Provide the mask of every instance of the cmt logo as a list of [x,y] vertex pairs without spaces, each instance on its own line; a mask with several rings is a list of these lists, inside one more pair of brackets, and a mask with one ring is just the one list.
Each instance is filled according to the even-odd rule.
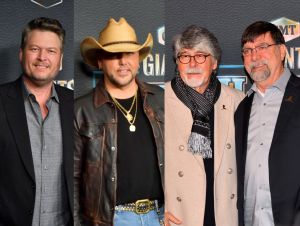
[[157,29],[157,35],[158,41],[161,45],[165,45],[165,27],[163,26]]
[[270,22],[272,23],[278,27],[284,36],[286,42],[287,42],[294,39],[299,37],[300,35],[300,33],[299,22],[288,19],[288,18],[283,17],[272,21]]
[[53,7],[62,3],[64,1],[62,0],[31,0],[31,2],[36,4],[42,7],[47,9]]

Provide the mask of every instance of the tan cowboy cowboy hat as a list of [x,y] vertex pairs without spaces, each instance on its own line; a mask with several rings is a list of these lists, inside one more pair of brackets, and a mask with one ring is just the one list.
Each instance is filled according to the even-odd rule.
[[136,34],[134,30],[127,22],[122,16],[118,23],[112,18],[110,18],[105,28],[99,33],[99,37],[98,41],[92,37],[88,37],[83,40],[80,47],[82,56],[85,62],[90,65],[98,68],[98,59],[97,54],[99,54],[99,50],[103,50],[107,52],[115,53],[120,52],[135,52],[139,51],[139,60],[142,61],[150,52],[152,48],[153,44],[153,39],[151,34],[149,33],[147,38],[144,44],[140,45],[137,40]]

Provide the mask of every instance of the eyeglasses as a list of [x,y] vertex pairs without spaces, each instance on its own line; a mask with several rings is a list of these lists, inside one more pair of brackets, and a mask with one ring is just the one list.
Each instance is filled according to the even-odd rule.
[[197,54],[193,56],[184,54],[180,55],[177,56],[177,57],[179,61],[183,64],[187,64],[190,63],[192,57],[196,63],[201,64],[205,62],[207,57],[211,55],[209,54],[206,55],[202,54]]
[[265,52],[270,46],[278,45],[280,45],[276,43],[274,44],[269,44],[265,43],[263,44],[262,44],[258,46],[257,46],[254,48],[246,48],[242,49],[242,53],[244,57],[249,56],[251,55],[254,50],[256,50],[254,51],[258,54],[261,54]]

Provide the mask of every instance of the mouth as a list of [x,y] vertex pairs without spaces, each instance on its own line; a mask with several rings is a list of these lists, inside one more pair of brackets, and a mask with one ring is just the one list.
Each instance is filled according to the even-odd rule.
[[194,78],[192,77],[198,78],[203,76],[203,74],[198,72],[194,72],[190,73],[186,73],[186,76],[189,78]]
[[44,69],[48,69],[49,67],[49,65],[47,65],[35,64],[34,66],[35,68],[43,70]]
[[130,69],[129,69],[123,68],[125,69],[119,69],[118,72],[120,75],[127,75],[130,71]]
[[252,67],[251,70],[252,71],[256,71],[264,69],[266,65],[264,64],[260,65],[257,65]]
[[267,61],[265,60],[258,62],[252,62],[252,64],[250,64],[250,67],[251,71],[255,71],[257,70],[264,69],[267,65]]
[[192,72],[188,73],[185,74],[189,75],[202,75],[202,73],[198,72]]

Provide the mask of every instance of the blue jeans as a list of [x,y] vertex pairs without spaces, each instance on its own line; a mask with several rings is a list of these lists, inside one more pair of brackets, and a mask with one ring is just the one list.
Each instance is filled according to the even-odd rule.
[[129,211],[115,211],[114,219],[114,223],[113,226],[160,226],[160,220],[163,221],[164,215],[164,209],[162,206],[160,209],[160,213],[159,216],[156,210],[149,211],[148,213],[144,214],[137,214],[133,212]]

